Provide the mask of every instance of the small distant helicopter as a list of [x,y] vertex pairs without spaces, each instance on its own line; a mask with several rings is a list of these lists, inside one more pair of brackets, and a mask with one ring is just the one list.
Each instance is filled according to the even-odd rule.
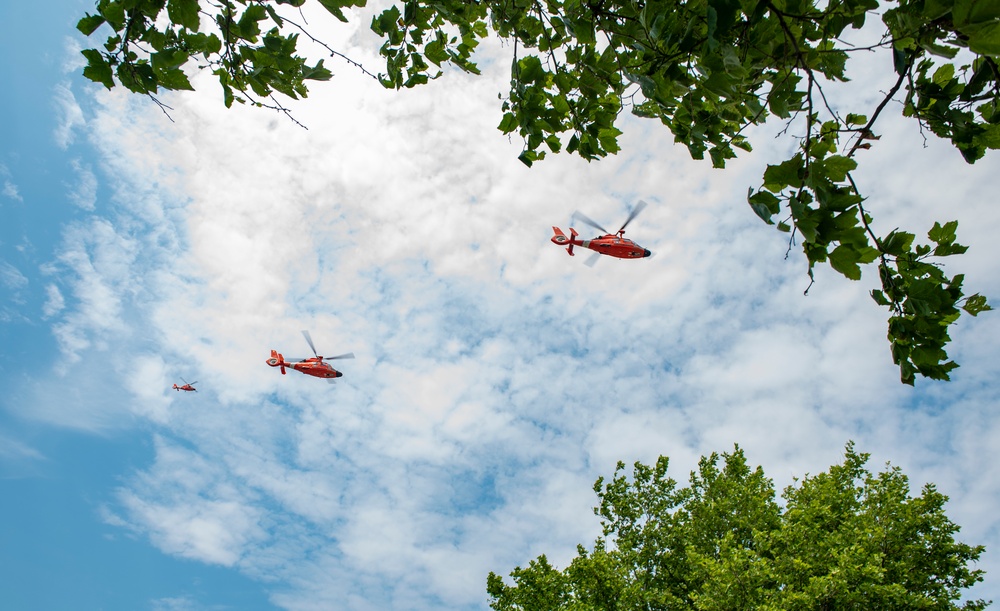
[[334,378],[342,377],[343,373],[330,366],[325,360],[346,359],[356,358],[352,352],[330,357],[318,356],[309,332],[304,330],[301,332],[314,353],[314,357],[303,359],[296,358],[285,361],[283,355],[272,349],[271,356],[266,362],[270,366],[280,368],[282,375],[286,374],[286,368],[294,369],[304,374],[327,379],[332,382]]
[[572,217],[578,219],[605,234],[591,240],[580,240],[576,239],[579,234],[574,228],[570,228],[570,236],[566,236],[558,227],[552,227],[555,235],[550,239],[554,243],[561,246],[567,246],[567,252],[573,257],[574,246],[579,246],[596,252],[584,263],[588,266],[594,266],[600,254],[623,259],[648,258],[652,255],[651,251],[640,246],[631,240],[623,237],[625,228],[648,204],[644,201],[640,200],[632,210],[620,229],[613,234],[580,212],[575,212]]
[[173,384],[172,388],[178,391],[197,391],[193,384],[197,384],[199,382],[188,383],[182,378],[181,378],[184,383],[181,387],[176,384],[177,383]]

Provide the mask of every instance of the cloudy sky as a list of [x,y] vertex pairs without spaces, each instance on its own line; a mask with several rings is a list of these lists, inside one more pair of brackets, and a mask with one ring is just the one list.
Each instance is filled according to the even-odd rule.
[[[961,364],[950,382],[901,386],[885,340],[885,316],[866,295],[878,282],[871,269],[855,284],[821,268],[809,293],[804,258],[745,205],[767,162],[781,161],[793,145],[769,126],[754,133],[755,152],[720,172],[692,159],[657,123],[626,119],[620,156],[594,163],[558,155],[527,169],[516,158],[522,146],[497,132],[509,49],[487,44],[480,78],[451,73],[419,91],[389,92],[346,64],[330,63],[336,76],[292,108],[305,129],[268,111],[224,108],[217,82],[199,75],[196,93],[165,97],[171,118],[145,99],[95,87],[82,79],[75,20],[93,5],[85,0],[3,4],[3,47],[0,150],[0,377],[0,598],[22,609],[484,609],[486,572],[505,573],[543,552],[561,567],[599,533],[591,485],[617,463],[667,456],[682,481],[701,455],[739,445],[780,487],[839,462],[846,442],[904,469],[915,486],[936,482],[965,542],[989,546],[980,566],[991,574],[971,595],[1000,599],[1000,517],[998,316],[964,317],[952,332],[951,356]],[[972,248],[946,269],[966,273],[968,289],[1000,300],[1000,216],[993,187],[1000,160],[994,153],[974,166],[893,113],[857,175],[880,232],[901,226],[922,235],[935,221],[960,220],[959,240]],[[549,242],[552,225],[566,226],[575,209],[612,228],[640,198],[651,203],[627,233],[657,256],[645,261],[602,260],[592,269]],[[264,365],[272,347],[293,358],[311,354],[299,331],[309,329],[321,354],[355,352],[336,385]],[[313,11],[305,16],[333,47],[377,67],[368,9],[343,27]],[[846,98],[872,108],[889,84],[876,56]],[[180,380],[198,381],[198,394],[170,390]]]

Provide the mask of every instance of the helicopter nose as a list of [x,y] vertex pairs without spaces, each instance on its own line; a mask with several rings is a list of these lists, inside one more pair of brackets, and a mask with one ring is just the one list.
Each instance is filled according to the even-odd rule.
[[644,252],[643,257],[646,258],[650,257],[652,254],[650,250],[646,249],[644,249]]

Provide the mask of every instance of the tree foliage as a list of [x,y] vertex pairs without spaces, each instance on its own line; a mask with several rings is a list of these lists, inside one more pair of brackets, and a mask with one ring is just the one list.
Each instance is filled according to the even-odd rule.
[[[876,122],[893,98],[923,131],[951,141],[970,164],[1000,145],[1000,3],[988,0],[482,0],[404,0],[373,17],[370,28],[383,38],[384,71],[374,76],[387,88],[413,87],[440,76],[447,64],[475,74],[474,50],[490,32],[509,42],[513,50],[510,89],[503,102],[499,131],[524,138],[521,160],[529,166],[551,152],[569,151],[592,161],[617,152],[622,111],[657,120],[698,160],[706,156],[720,169],[741,150],[752,151],[747,129],[776,116],[799,143],[790,158],[767,166],[760,187],[748,189],[748,203],[760,218],[801,243],[812,278],[814,266],[825,262],[848,279],[859,280],[864,265],[876,264],[882,285],[871,297],[889,312],[888,337],[903,383],[913,384],[916,374],[945,381],[956,364],[947,356],[948,329],[964,311],[972,315],[991,309],[983,295],[963,293],[963,275],[947,276],[939,260],[966,251],[956,240],[957,222],[935,223],[924,245],[907,231],[876,232],[870,207],[854,178],[860,152],[878,145]],[[291,98],[307,96],[306,80],[329,80],[331,71],[296,54],[300,33],[323,45],[287,14],[307,0],[98,0],[96,13],[80,20],[78,27],[87,36],[106,23],[113,30],[103,49],[87,49],[85,75],[111,89],[117,82],[140,94],[192,88],[184,67],[207,67],[218,77],[226,105],[248,102],[288,112],[272,95],[275,91]],[[860,56],[866,60],[884,58],[887,93],[874,107],[834,108],[826,91],[848,80],[847,60]],[[844,42],[864,25],[879,10],[885,34],[867,47]],[[338,18],[366,0],[315,0]],[[331,55],[352,61],[326,45]]]
[[989,604],[981,600],[960,602],[962,591],[982,580],[982,571],[969,568],[985,549],[955,541],[959,528],[943,513],[947,498],[928,484],[916,498],[911,496],[907,477],[895,466],[875,475],[864,468],[869,455],[857,453],[849,443],[843,463],[784,489],[784,506],[776,502],[773,485],[760,468],[749,468],[742,450],[702,458],[685,488],[668,476],[668,459],[662,456],[653,467],[636,462],[630,479],[619,462],[612,480],[598,479],[594,487],[603,533],[590,551],[579,545],[577,556],[564,571],[553,568],[544,555],[511,572],[512,585],[491,571],[486,584],[495,611],[681,610],[932,609],[983,609]]

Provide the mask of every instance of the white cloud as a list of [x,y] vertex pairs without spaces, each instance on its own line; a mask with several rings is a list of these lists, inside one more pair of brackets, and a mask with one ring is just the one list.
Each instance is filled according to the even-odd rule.
[[20,459],[40,460],[45,458],[40,452],[21,441],[6,435],[0,435],[0,457],[5,460],[14,459]]
[[[804,260],[795,252],[785,261],[786,237],[762,225],[744,203],[746,187],[759,183],[770,143],[722,173],[690,160],[658,126],[628,121],[621,156],[593,164],[560,155],[528,169],[515,160],[520,147],[495,132],[504,60],[480,79],[454,74],[417,91],[388,92],[347,68],[294,109],[308,131],[260,110],[224,108],[209,79],[199,76],[200,92],[173,99],[175,125],[141,98],[101,92],[89,134],[102,153],[98,171],[113,178],[110,213],[69,227],[54,271],[67,296],[54,326],[66,359],[80,362],[55,383],[75,390],[36,392],[31,412],[43,420],[97,430],[132,420],[157,429],[155,459],[125,481],[112,514],[166,553],[235,568],[270,585],[276,603],[287,608],[482,608],[487,570],[503,573],[543,552],[560,565],[597,534],[591,482],[616,464],[669,455],[679,481],[704,453],[741,446],[780,486],[837,462],[848,438],[873,455],[873,466],[890,459],[917,481],[938,481],[970,542],[995,546],[1000,479],[995,434],[997,324],[988,315],[956,327],[953,353],[963,364],[949,386],[921,381],[915,390],[900,385],[886,346],[884,316],[866,295],[876,278],[850,283],[821,268],[807,298]],[[991,204],[994,157],[970,168],[939,146],[922,151],[889,120],[885,136],[856,177],[867,187],[878,226],[931,226],[941,202],[960,196],[961,240],[974,248],[959,262],[979,291],[997,294],[995,232],[1000,222]],[[659,254],[646,262],[601,261],[593,270],[548,242],[551,225],[564,225],[575,208],[611,226],[641,197],[652,203],[628,234]],[[302,328],[328,353],[356,352],[336,386],[263,365],[271,347],[291,356],[308,356]],[[200,379],[199,394],[169,393],[170,379],[189,374]],[[372,58],[353,38],[342,46],[359,59]],[[919,172],[899,170],[903,148]],[[991,571],[1000,564],[990,551],[981,565]]]
[[0,431],[0,472],[5,477],[9,477],[13,474],[19,474],[41,461],[46,461],[47,457],[40,451],[24,441],[10,434]]
[[16,321],[26,321],[25,316],[19,311],[26,302],[25,290],[30,282],[19,269],[6,261],[0,261],[0,285],[2,289],[3,301],[0,305],[0,321],[5,322]]
[[23,198],[20,194],[17,185],[11,181],[11,175],[9,170],[5,164],[0,163],[0,175],[3,179],[3,185],[0,191],[4,196],[18,202],[23,202]]
[[43,305],[42,310],[44,319],[51,318],[63,310],[65,306],[65,300],[61,292],[57,286],[53,284],[46,285],[46,293],[47,297],[46,301]]
[[13,183],[6,179],[5,178],[3,185],[2,193],[7,197],[16,201],[22,202],[23,200],[22,196],[19,193],[17,186]]
[[77,159],[71,160],[71,165],[78,177],[78,183],[75,188],[70,191],[69,196],[71,201],[82,209],[89,211],[93,211],[96,203],[98,182],[96,177],[89,165],[84,163]]
[[144,526],[155,544],[166,552],[208,563],[232,566],[239,560],[246,545],[262,536],[259,511],[249,505],[234,487],[224,481],[224,472],[196,453],[158,438],[156,443],[157,455],[157,471],[138,476],[132,483],[133,489],[121,491],[121,502],[132,518]]
[[151,601],[151,605],[152,611],[194,611],[206,608],[196,601],[185,595],[180,597],[168,597],[156,599]]
[[36,474],[40,465],[48,461],[48,457],[30,444],[10,433],[0,430],[0,479],[18,478]]
[[65,249],[59,256],[55,270],[61,276],[72,280],[72,296],[79,304],[67,312],[65,319],[54,326],[54,332],[65,356],[71,363],[79,360],[84,350],[103,350],[111,337],[125,329],[123,304],[139,281],[133,277],[133,265],[139,255],[137,242],[105,219],[93,219],[87,223],[72,227],[65,234]]
[[0,282],[8,289],[15,292],[19,291],[25,287],[28,283],[28,279],[16,267],[3,260],[0,264]]
[[53,134],[56,144],[63,149],[67,149],[73,142],[75,138],[75,131],[84,125],[85,121],[83,113],[72,90],[69,82],[65,82],[56,86],[55,90],[54,101],[59,117],[59,122]]
[[107,355],[101,354],[94,358],[87,358],[69,365],[61,361],[56,361],[56,372],[42,379],[17,380],[4,403],[16,414],[27,419],[94,433],[105,433],[112,430],[134,426],[135,421],[122,404],[122,394],[119,389],[120,377],[125,371],[115,371],[103,358]]

